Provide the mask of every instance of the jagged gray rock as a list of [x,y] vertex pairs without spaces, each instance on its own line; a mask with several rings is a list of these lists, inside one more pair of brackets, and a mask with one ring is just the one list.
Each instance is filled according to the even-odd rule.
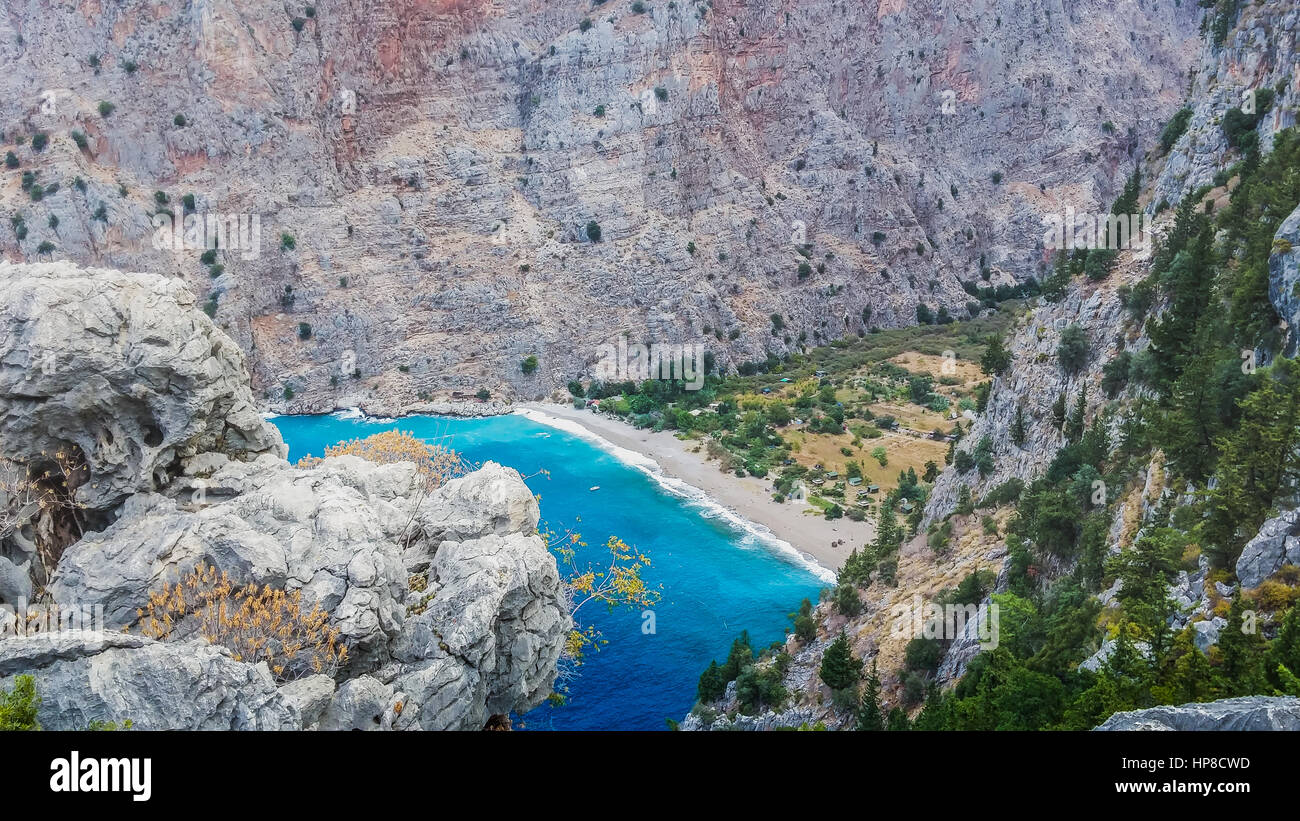
[[133,493],[164,488],[176,474],[178,459],[202,452],[218,452],[234,458],[252,458],[263,452],[283,457],[286,451],[278,431],[262,419],[251,395],[243,352],[197,308],[193,294],[182,281],[151,274],[128,274],[102,269],[84,269],[69,263],[18,265],[0,262],[0,411],[0,440],[5,458],[41,467],[54,453],[65,452],[70,460],[84,461],[89,473],[76,486],[77,500],[96,511],[111,508]]
[[1163,706],[1114,714],[1093,730],[1104,731],[1154,730],[1162,731],[1300,731],[1300,698],[1251,696],[1204,703],[1193,703],[1176,706]]
[[1285,565],[1300,565],[1300,509],[1293,509],[1264,522],[1259,531],[1244,547],[1238,559],[1235,570],[1242,587],[1247,589],[1255,587]]
[[264,662],[254,665],[234,660],[226,649],[202,640],[164,644],[144,637],[108,631],[65,631],[31,636],[11,637],[0,642],[0,688],[7,689],[17,675],[32,674],[42,703],[37,718],[43,728],[53,730],[84,730],[93,721],[122,723],[129,719],[136,728],[148,730],[294,730],[302,727],[298,711],[280,695]]
[[1282,223],[1274,236],[1273,249],[1268,261],[1269,273],[1269,299],[1280,317],[1287,325],[1285,352],[1289,357],[1295,355],[1300,334],[1300,205]]
[[319,720],[333,699],[336,689],[335,681],[327,675],[319,674],[305,677],[280,686],[279,691],[285,702],[298,712],[303,729],[316,729]]
[[[160,277],[53,265],[0,268],[0,309],[18,331],[0,337],[6,386],[0,397],[0,455],[22,461],[34,442],[91,441],[89,486],[102,481],[82,502],[108,505],[90,531],[64,548],[45,589],[57,605],[88,611],[102,606],[107,630],[131,627],[151,594],[203,563],[229,575],[233,582],[301,592],[303,609],[322,608],[349,651],[339,692],[329,699],[320,682],[289,684],[274,704],[321,727],[370,726],[369,705],[384,690],[380,729],[413,727],[479,729],[491,715],[530,710],[550,694],[571,619],[554,558],[537,532],[538,503],[518,473],[492,462],[429,493],[413,463],[380,464],[341,455],[296,468],[284,460],[281,438],[253,409],[239,350],[196,309],[180,283]],[[189,642],[198,627],[192,616],[180,619],[163,645],[128,636],[112,646],[113,671],[141,664],[143,687],[186,693],[196,674],[234,676],[211,667],[234,659],[204,642]],[[17,369],[49,359],[52,352],[58,365],[19,395]],[[210,720],[235,727],[279,725],[267,718],[222,713]],[[72,703],[75,681],[51,678],[52,704]],[[21,529],[5,534],[3,556],[26,555]],[[172,664],[172,681],[157,659],[197,654],[203,666]],[[25,592],[9,575],[19,566],[6,559],[5,595]],[[38,430],[47,417],[26,403],[49,409],[55,433]],[[142,443],[152,423],[162,431],[161,444]],[[195,723],[206,700],[177,720]],[[419,580],[404,565],[404,554],[420,567]],[[131,480],[137,469],[151,475],[148,481]],[[282,679],[311,671],[275,671]],[[81,718],[61,716],[61,727]]]
[[364,675],[345,682],[338,690],[320,717],[319,726],[320,730],[383,730],[385,718],[393,702],[394,689],[369,676]]

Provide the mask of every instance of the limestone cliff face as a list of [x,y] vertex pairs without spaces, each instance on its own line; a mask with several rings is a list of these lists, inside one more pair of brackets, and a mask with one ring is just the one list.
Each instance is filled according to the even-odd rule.
[[[242,353],[209,321],[180,282],[155,275],[84,269],[61,264],[0,266],[0,494],[0,687],[31,673],[45,702],[39,719],[49,729],[83,729],[92,721],[131,721],[148,729],[482,728],[491,716],[527,711],[549,696],[572,620],[555,561],[537,532],[539,505],[517,472],[493,463],[430,490],[412,463],[378,464],[350,456],[332,457],[306,468],[288,464],[278,431],[253,410]],[[231,582],[300,595],[303,613],[319,607],[349,654],[335,671],[279,670],[198,637],[193,615],[180,615],[165,642],[144,637],[137,616],[155,594],[200,564],[229,575]],[[103,618],[94,628],[31,636],[13,615],[38,602]],[[50,472],[59,504],[28,505],[14,477]]]
[[1222,127],[1222,119],[1230,109],[1246,107],[1253,94],[1265,89],[1275,94],[1271,108],[1261,117],[1257,126],[1261,151],[1269,151],[1274,133],[1296,124],[1296,104],[1300,97],[1300,75],[1292,71],[1297,59],[1296,33],[1300,26],[1300,11],[1293,2],[1242,4],[1239,17],[1219,46],[1207,37],[1192,71],[1187,106],[1192,112],[1185,134],[1172,147],[1152,189],[1148,210],[1153,212],[1162,202],[1175,206],[1184,196],[1212,183],[1216,174],[1228,164],[1230,149]]
[[[1081,210],[1105,207],[1135,159],[1184,98],[1187,71],[1199,50],[1197,5],[1111,0],[953,3],[888,0],[864,4],[743,2],[687,3],[321,2],[308,13],[245,0],[171,6],[130,0],[118,4],[34,2],[7,9],[0,23],[0,129],[20,163],[0,198],[27,230],[0,226],[0,254],[15,261],[49,256],[182,278],[250,357],[256,390],[278,408],[309,410],[366,402],[386,408],[484,386],[503,395],[536,396],[592,370],[599,346],[626,331],[633,340],[702,341],[727,365],[865,330],[913,323],[918,302],[964,314],[961,280],[1003,283],[1041,273],[1041,214],[1066,202]],[[154,250],[152,217],[163,208],[183,218],[189,193],[198,214],[260,215],[261,247],[255,259],[228,243],[210,264],[199,264],[200,249]],[[27,170],[49,192],[36,203],[15,183]],[[786,315],[791,339],[770,336],[767,316]],[[50,136],[42,152],[14,140],[40,131]],[[518,362],[532,353],[542,366],[527,377]]]
[[[1041,477],[1066,440],[1050,409],[1064,395],[1068,412],[1086,394],[1085,419],[1091,425],[1106,404],[1120,408],[1144,388],[1133,382],[1112,401],[1101,388],[1102,367],[1123,350],[1136,355],[1151,344],[1142,325],[1123,306],[1119,291],[1150,274],[1150,255],[1135,249],[1122,251],[1110,276],[1097,283],[1077,276],[1059,301],[1034,300],[1006,338],[1012,365],[992,382],[987,406],[957,447],[969,451],[985,436],[991,441],[994,469],[986,476],[949,466],[940,473],[927,501],[921,529],[945,520],[952,525],[951,539],[941,554],[930,550],[923,534],[902,545],[893,588],[876,583],[862,590],[862,613],[845,618],[829,600],[815,608],[816,638],[804,644],[791,637],[786,645],[792,659],[782,681],[792,695],[784,711],[751,718],[694,713],[681,725],[686,729],[767,729],[822,721],[831,729],[851,726],[846,710],[836,709],[817,671],[829,641],[843,628],[858,658],[878,661],[887,704],[899,703],[897,671],[907,639],[892,629],[894,608],[919,596],[926,601],[975,570],[1003,570],[1006,558],[1005,525],[1013,509],[979,509],[972,515],[954,513],[963,484],[977,501],[1008,478],[1029,482]],[[1245,89],[1269,87],[1276,94],[1271,111],[1256,124],[1262,150],[1268,150],[1277,131],[1294,124],[1296,101],[1294,35],[1300,16],[1294,4],[1253,4],[1243,9],[1221,46],[1205,45],[1191,80],[1186,106],[1192,110],[1188,129],[1167,154],[1157,145],[1140,157],[1144,183],[1139,203],[1153,218],[1152,239],[1157,246],[1173,222],[1172,210],[1156,208],[1162,199],[1170,205],[1198,192],[1217,208],[1225,205],[1227,189],[1214,178],[1237,154],[1230,152],[1220,122],[1228,106],[1240,106]],[[1197,646],[1208,652],[1227,623],[1214,609],[1241,589],[1251,589],[1300,556],[1300,514],[1291,508],[1266,521],[1236,563],[1236,583],[1212,582],[1205,556],[1195,571],[1180,570],[1167,591],[1179,609],[1170,622],[1175,630],[1191,624]],[[1296,725],[1297,700],[1253,697],[1116,714],[1097,729],[1289,729]],[[1110,554],[1129,548],[1153,520],[1162,501],[1172,508],[1187,499],[1168,484],[1163,455],[1155,452],[1125,487],[1106,489],[1115,507],[1106,542]],[[1290,331],[1288,354],[1294,354],[1300,267],[1300,213],[1297,209],[1278,228],[1270,261],[1270,299]],[[967,663],[980,649],[968,626],[966,633],[949,644],[936,678],[945,687],[963,675]],[[1079,325],[1088,342],[1088,360],[1075,372],[1064,369],[1057,354],[1063,329]],[[1113,650],[1114,641],[1098,641],[1095,654],[1080,666],[1093,669]],[[1011,434],[1017,408],[1024,408],[1025,440],[1016,445]],[[1103,607],[1113,607],[1119,583],[1097,596]],[[713,708],[735,711],[734,692]],[[995,528],[983,529],[978,519],[988,513]],[[1053,576],[1066,568],[1047,566],[1036,569]],[[994,589],[1006,586],[1003,574]],[[1278,352],[1265,351],[1264,361]]]

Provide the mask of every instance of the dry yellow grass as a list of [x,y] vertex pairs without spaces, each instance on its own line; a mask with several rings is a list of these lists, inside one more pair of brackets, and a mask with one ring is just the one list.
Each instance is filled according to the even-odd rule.
[[915,352],[905,352],[893,357],[889,361],[914,373],[927,374],[934,378],[937,389],[947,387],[938,384],[940,379],[950,377],[962,380],[960,386],[969,389],[988,378],[983,372],[977,362],[956,359],[950,360],[943,357]]

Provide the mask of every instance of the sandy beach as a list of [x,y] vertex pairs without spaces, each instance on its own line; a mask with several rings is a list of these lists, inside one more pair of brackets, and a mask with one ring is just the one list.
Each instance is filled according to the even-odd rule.
[[772,500],[772,480],[724,474],[716,463],[704,458],[702,443],[697,440],[679,440],[671,431],[640,430],[608,416],[574,408],[569,405],[530,403],[518,407],[535,413],[576,423],[589,433],[610,443],[653,460],[664,474],[697,488],[741,518],[765,527],[774,535],[812,558],[820,566],[833,572],[837,570],[853,548],[862,546],[874,539],[874,523],[854,522],[846,518],[828,521],[814,508],[802,502],[778,503]]

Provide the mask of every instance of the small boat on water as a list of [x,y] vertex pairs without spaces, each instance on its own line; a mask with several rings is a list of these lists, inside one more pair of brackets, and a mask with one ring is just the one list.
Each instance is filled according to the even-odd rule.
[[600,489],[600,486],[593,486],[588,490],[592,491],[596,491]]

